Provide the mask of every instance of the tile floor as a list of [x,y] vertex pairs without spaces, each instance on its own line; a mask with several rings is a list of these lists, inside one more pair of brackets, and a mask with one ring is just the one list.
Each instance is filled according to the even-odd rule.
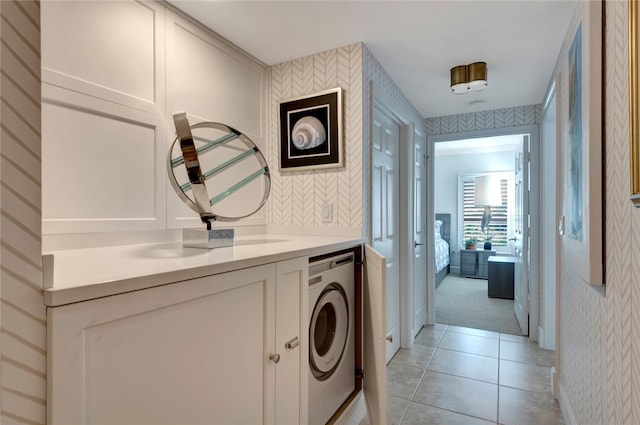
[[551,395],[551,367],[554,363],[554,352],[540,349],[525,337],[446,325],[437,325],[422,328],[412,349],[401,349],[387,366],[387,424],[392,425],[436,424],[449,425],[479,425],[483,424],[526,425],[530,424],[563,425],[559,407]]

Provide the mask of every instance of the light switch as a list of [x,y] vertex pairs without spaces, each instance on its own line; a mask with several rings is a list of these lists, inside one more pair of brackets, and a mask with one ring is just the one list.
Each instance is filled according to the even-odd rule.
[[323,205],[322,206],[322,211],[321,215],[323,224],[324,223],[330,223],[332,222],[333,210],[333,204],[325,204]]

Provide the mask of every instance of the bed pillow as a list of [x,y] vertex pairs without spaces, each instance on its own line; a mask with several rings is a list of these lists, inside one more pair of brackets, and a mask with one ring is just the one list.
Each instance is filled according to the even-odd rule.
[[437,220],[435,221],[434,234],[435,235],[434,238],[437,239],[441,239],[441,227],[443,223],[441,220]]

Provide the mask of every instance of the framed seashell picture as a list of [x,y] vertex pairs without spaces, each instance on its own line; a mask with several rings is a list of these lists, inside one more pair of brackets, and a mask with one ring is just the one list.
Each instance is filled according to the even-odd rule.
[[279,167],[280,171],[291,171],[343,167],[344,163],[342,136],[342,89],[338,87],[313,94],[279,101],[280,156]]

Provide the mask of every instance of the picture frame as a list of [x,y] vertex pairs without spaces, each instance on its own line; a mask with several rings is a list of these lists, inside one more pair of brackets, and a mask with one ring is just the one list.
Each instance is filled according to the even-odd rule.
[[603,237],[603,225],[602,160],[603,144],[602,125],[603,121],[602,92],[603,49],[602,41],[603,27],[603,2],[599,1],[579,2],[568,33],[569,41],[566,52],[563,80],[565,102],[562,114],[564,123],[563,160],[565,172],[563,178],[563,216],[560,222],[564,224],[562,231],[563,250],[566,257],[564,262],[571,268],[574,273],[593,286],[600,286],[604,284]]
[[638,51],[639,38],[638,27],[638,2],[635,0],[629,0],[629,86],[630,118],[629,122],[630,132],[630,199],[635,207],[640,207],[640,131],[639,127],[640,123],[639,114],[640,114],[639,103],[638,58],[639,60]]
[[295,171],[344,167],[343,139],[342,130],[343,125],[342,106],[342,88],[338,87],[311,94],[282,100],[278,102],[279,117],[279,171]]

